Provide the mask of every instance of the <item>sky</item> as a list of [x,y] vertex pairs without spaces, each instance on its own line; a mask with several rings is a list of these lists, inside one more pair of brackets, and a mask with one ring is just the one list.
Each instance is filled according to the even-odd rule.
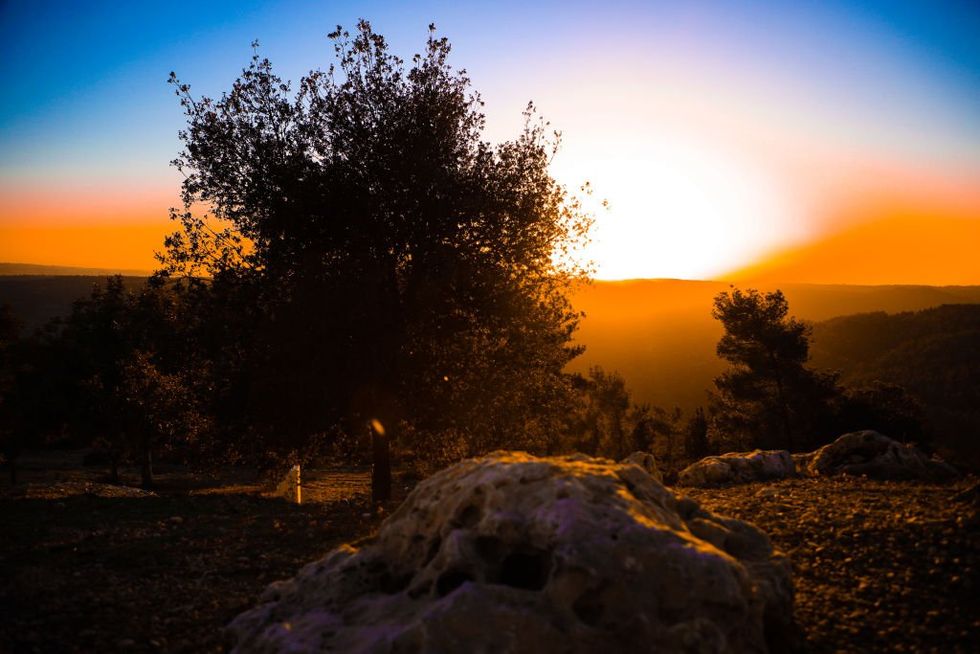
[[563,147],[551,166],[555,177],[573,189],[588,180],[595,191],[589,202],[597,217],[592,243],[584,253],[603,280],[648,277],[758,279],[797,282],[980,284],[980,257],[970,255],[980,241],[980,6],[973,2],[531,2],[66,2],[9,0],[0,2],[0,75],[0,261],[149,270],[168,230],[168,208],[177,205],[180,176],[168,163],[178,154],[183,115],[166,78],[172,70],[198,94],[219,96],[247,63],[254,38],[281,76],[295,80],[311,69],[328,67],[333,52],[326,33],[364,17],[406,58],[423,47],[430,21],[453,43],[452,65],[466,70],[486,102],[487,140],[498,142],[517,135],[528,100],[563,134]]

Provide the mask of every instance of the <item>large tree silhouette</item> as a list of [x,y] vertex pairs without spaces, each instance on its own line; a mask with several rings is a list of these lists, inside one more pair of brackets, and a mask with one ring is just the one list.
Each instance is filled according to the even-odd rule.
[[548,431],[547,415],[565,401],[563,367],[577,352],[569,343],[578,318],[566,299],[565,289],[583,273],[567,256],[588,231],[590,220],[547,170],[558,139],[528,110],[524,129],[515,140],[494,147],[483,140],[482,103],[465,74],[448,65],[449,42],[430,31],[425,51],[407,64],[389,52],[384,39],[362,20],[352,36],[338,27],[333,34],[337,64],[302,78],[295,94],[257,54],[228,92],[217,99],[192,97],[189,86],[171,77],[187,116],[183,151],[174,163],[183,173],[183,210],[174,214],[183,229],[169,238],[163,261],[170,273],[209,274],[213,281],[195,291],[215,296],[201,305],[229,327],[217,331],[211,324],[201,356],[211,356],[226,373],[216,391],[238,412],[258,450],[298,451],[310,438],[341,426],[348,431],[371,431],[375,444],[375,498],[384,499],[390,494],[388,442],[406,425],[414,432],[461,438],[471,451],[504,444],[519,446],[537,430]]

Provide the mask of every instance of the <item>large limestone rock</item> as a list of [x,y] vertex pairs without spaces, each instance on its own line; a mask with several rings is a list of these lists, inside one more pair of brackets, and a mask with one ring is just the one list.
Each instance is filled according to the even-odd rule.
[[651,453],[647,452],[637,451],[624,458],[621,462],[623,464],[633,464],[637,465],[659,482],[663,484],[663,477],[658,467],[655,456]]
[[728,453],[721,455],[707,457],[690,465],[679,473],[677,482],[679,486],[707,487],[787,478],[795,475],[795,467],[793,458],[787,450],[756,450],[746,453]]
[[958,473],[954,468],[943,462],[931,459],[913,445],[903,444],[875,431],[867,430],[842,435],[832,443],[824,446],[810,454],[805,473],[814,476],[826,476],[842,474],[861,475],[879,479],[911,479],[940,480],[956,477]]
[[784,652],[797,646],[797,632],[792,620],[792,591],[788,561],[753,524],[711,515],[688,498],[678,498],[638,467],[583,456],[539,459],[523,453],[499,453],[453,465],[420,484],[370,541],[342,547],[302,569],[295,578],[271,585],[261,598],[262,604],[238,616],[230,626],[240,652],[334,651],[341,652]]

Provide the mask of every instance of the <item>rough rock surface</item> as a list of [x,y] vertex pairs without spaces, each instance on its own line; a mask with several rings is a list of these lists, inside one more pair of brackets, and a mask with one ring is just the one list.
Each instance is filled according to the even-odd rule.
[[943,462],[931,459],[913,445],[903,444],[875,431],[867,430],[842,435],[833,442],[818,449],[810,455],[804,473],[811,476],[829,476],[841,474],[862,475],[877,479],[906,479],[939,480],[954,478],[958,475],[956,469]]
[[342,547],[303,568],[295,578],[270,585],[257,607],[238,616],[230,625],[239,652],[304,651],[385,652],[592,652],[596,651],[743,652],[789,651],[798,645],[788,559],[773,550],[766,535],[748,523],[711,515],[690,499],[678,498],[638,467],[580,456],[540,459],[520,453],[496,453],[484,458],[463,461],[422,482],[370,541]]
[[663,476],[658,467],[655,456],[651,453],[647,452],[637,451],[624,458],[620,463],[625,464],[634,464],[640,467],[660,483],[663,483]]
[[810,452],[806,453],[792,453],[791,455],[797,475],[802,476],[808,476],[809,465],[816,452]]
[[706,457],[692,464],[680,472],[678,478],[678,486],[711,487],[729,484],[753,482],[788,478],[795,475],[794,460],[787,450],[755,450],[747,453],[727,453],[722,455]]

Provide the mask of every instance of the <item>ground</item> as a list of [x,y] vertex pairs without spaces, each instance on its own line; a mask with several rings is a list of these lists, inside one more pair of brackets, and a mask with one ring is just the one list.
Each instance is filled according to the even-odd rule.
[[[339,544],[372,533],[383,518],[368,509],[366,472],[336,469],[309,474],[301,506],[268,495],[269,486],[246,478],[209,479],[178,472],[164,475],[155,496],[97,484],[98,471],[67,466],[55,471],[28,470],[18,489],[5,488],[0,498],[0,651],[23,652],[117,651],[223,651],[229,645],[220,628],[251,604],[270,581],[286,577]],[[970,485],[971,479],[947,485],[847,480],[795,480],[711,490],[684,490],[715,512],[754,521],[793,559],[797,617],[812,652],[895,651],[969,652],[980,642],[977,571],[980,560],[980,533],[974,504],[952,499]],[[401,497],[411,482],[400,478],[396,490]]]
[[806,633],[810,652],[976,652],[980,638],[980,522],[977,518],[976,497],[955,499],[977,480],[962,480],[954,484],[941,485],[912,482],[886,482],[844,477],[835,479],[799,479],[735,486],[725,489],[685,489],[686,493],[712,512],[751,521],[767,533],[776,547],[791,555],[797,620]]

